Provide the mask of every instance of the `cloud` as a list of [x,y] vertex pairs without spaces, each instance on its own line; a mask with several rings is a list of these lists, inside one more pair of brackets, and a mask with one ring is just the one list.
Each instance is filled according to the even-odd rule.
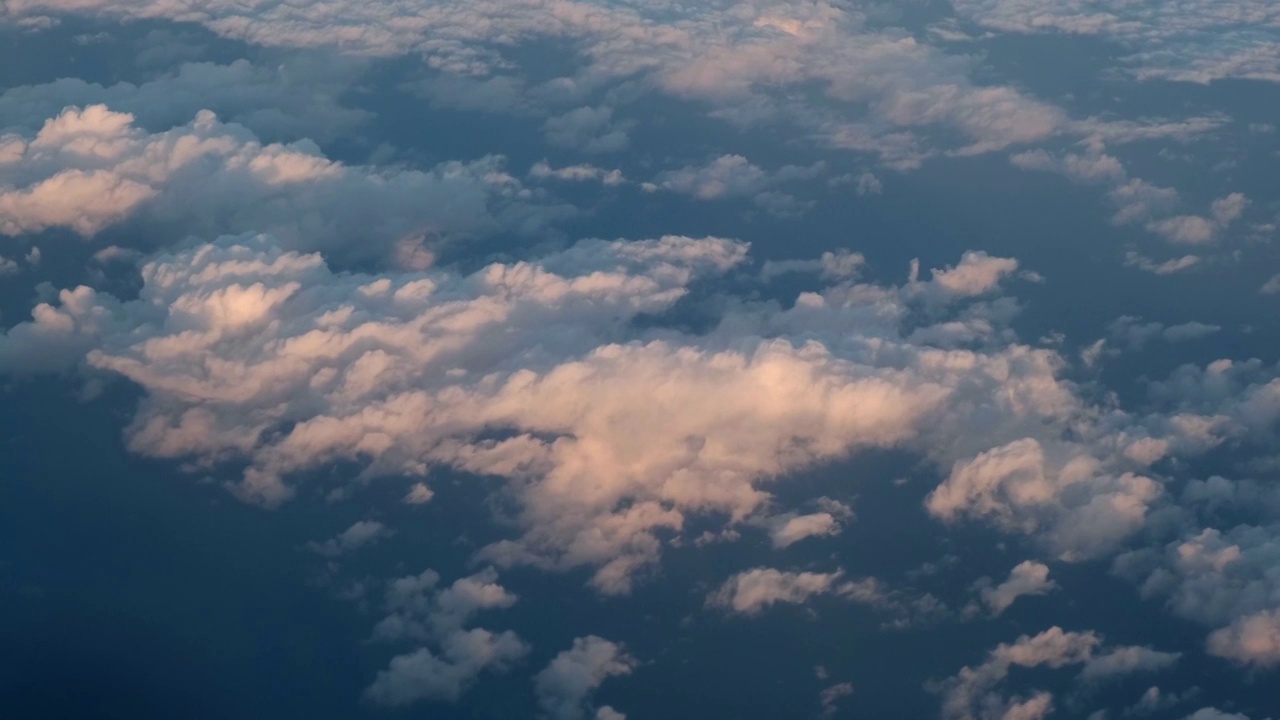
[[388,668],[378,673],[376,680],[365,690],[365,696],[373,703],[392,707],[408,705],[423,700],[456,702],[484,670],[500,670],[527,654],[529,648],[511,631],[495,634],[481,628],[459,632],[446,638],[439,656],[425,647],[392,659]]
[[822,708],[822,712],[824,716],[829,716],[833,715],[837,712],[839,701],[844,698],[852,694],[854,690],[852,684],[848,682],[842,682],[830,686],[822,690],[819,697]]
[[385,606],[389,613],[374,627],[373,638],[382,641],[416,640],[421,641],[448,636],[459,631],[476,614],[484,610],[510,608],[517,602],[518,598],[497,583],[498,576],[495,570],[489,568],[471,576],[459,579],[447,588],[438,588],[439,575],[430,569],[418,575],[399,578],[390,582],[386,591]]
[[375,543],[392,535],[393,531],[387,528],[382,523],[375,521],[364,520],[358,521],[336,536],[323,542],[308,542],[308,548],[321,555],[332,557],[338,557]]
[[[82,108],[69,108],[47,121],[31,140],[12,134],[0,138],[0,147],[9,148],[12,186],[0,187],[0,234],[18,235],[63,226],[87,237],[130,219],[145,221],[147,234],[208,234],[267,231],[295,249],[324,250],[334,259],[390,260],[402,254],[405,243],[440,244],[459,237],[483,236],[501,229],[530,232],[571,211],[553,202],[543,201],[502,170],[502,158],[488,157],[472,163],[446,163],[426,171],[349,166],[324,158],[312,142],[263,145],[243,127],[221,123],[210,111],[200,111],[192,123],[151,135],[136,126],[134,117],[97,104]],[[151,242],[171,241],[166,235]]]
[[805,210],[810,205],[777,189],[785,184],[815,179],[824,170],[822,162],[806,168],[788,164],[771,174],[740,155],[723,155],[702,166],[692,165],[659,174],[654,181],[641,185],[646,192],[669,191],[708,201],[743,198],[750,198],[756,205],[776,214],[787,214]]
[[209,62],[187,62],[138,84],[122,82],[107,86],[69,77],[42,84],[12,86],[0,94],[0,127],[39,129],[47,118],[56,117],[64,108],[104,105],[115,111],[132,115],[138,126],[157,133],[186,123],[203,109],[213,110],[225,121],[246,127],[259,138],[283,143],[308,138],[325,144],[372,120],[373,113],[342,105],[337,99],[361,78],[367,62],[322,52],[288,53],[274,62],[253,63],[243,59],[224,64]]
[[955,676],[934,684],[934,689],[943,695],[942,717],[946,720],[992,720],[1012,718],[1036,719],[1046,717],[1053,709],[1053,695],[1044,691],[1035,691],[1029,696],[1004,697],[1000,689],[1015,667],[1030,668],[1043,667],[1053,669],[1083,664],[1080,680],[1091,681],[1120,674],[1163,669],[1177,660],[1179,655],[1132,646],[1116,648],[1099,655],[1104,646],[1101,637],[1092,632],[1066,632],[1057,626],[1033,636],[1022,635],[1012,644],[1003,643],[990,652],[983,664],[963,667]]
[[994,615],[999,615],[1020,597],[1031,595],[1044,595],[1058,588],[1057,584],[1049,578],[1049,568],[1043,564],[1031,561],[1024,561],[1013,568],[1005,581],[995,587],[987,586],[981,588],[980,593],[983,602]]
[[433,499],[434,493],[428,486],[423,483],[419,482],[413,485],[404,497],[404,502],[413,505],[419,505],[428,503]]
[[1212,707],[1206,707],[1198,710],[1185,718],[1183,720],[1249,720],[1248,716],[1237,713],[1228,713]]
[[[621,95],[639,99],[652,92],[709,105],[713,116],[736,124],[771,123],[787,125],[826,144],[872,154],[891,166],[909,168],[938,151],[929,146],[935,139],[964,155],[1044,140],[1068,128],[1066,113],[1013,87],[975,83],[970,61],[924,43],[903,28],[884,27],[879,13],[823,1],[801,6],[769,0],[734,6],[627,3],[615,5],[541,0],[516,5],[498,0],[456,0],[428,5],[397,3],[374,5],[348,0],[327,0],[322,12],[284,2],[243,3],[213,0],[190,12],[161,0],[86,0],[70,7],[52,0],[32,0],[0,9],[0,22],[50,25],[55,17],[84,16],[122,21],[160,18],[197,23],[224,37],[264,46],[298,48],[337,48],[348,54],[385,57],[417,55],[439,75],[428,80],[435,93],[487,109],[526,105],[514,96],[527,87],[546,95],[550,84],[576,98],[583,89],[628,87]],[[545,128],[548,140],[586,151],[609,151],[621,148],[627,138],[610,105],[581,105],[555,115]],[[537,60],[549,45],[572,52],[572,68],[551,82],[531,80],[545,75],[545,63]]]
[[595,181],[607,186],[616,186],[627,182],[621,171],[616,169],[607,170],[588,164],[581,164],[557,168],[550,166],[546,160],[542,160],[532,166],[529,172],[530,177],[541,179],[553,179],[562,181],[573,182]]
[[753,615],[777,603],[801,604],[816,595],[845,592],[852,585],[839,583],[843,573],[785,572],[770,568],[755,568],[732,577],[708,597],[707,604],[740,614]]
[[612,121],[612,109],[605,107],[581,107],[558,116],[547,119],[543,127],[545,137],[550,144],[588,153],[609,153],[622,151],[627,147],[629,140],[626,130]]
[[[571,648],[561,652],[534,678],[535,690],[539,706],[550,720],[580,720],[588,715],[591,697],[595,689],[610,677],[630,674],[639,664],[622,646],[596,636],[575,638]],[[598,720],[625,716],[606,706],[598,709],[594,715]]]
[[510,608],[518,599],[497,583],[497,572],[487,569],[471,576],[459,579],[447,588],[438,588],[440,576],[432,570],[390,581],[386,590],[385,607],[389,614],[380,621],[373,631],[373,639],[383,642],[411,641],[421,645],[415,650],[392,658],[388,668],[380,672],[365,692],[366,698],[379,705],[402,706],[424,700],[456,702],[484,671],[503,671],[528,653],[530,647],[511,631],[496,633],[480,628],[464,629],[464,625],[476,614],[484,610]]
[[1157,262],[1136,252],[1128,251],[1125,257],[1124,264],[1129,267],[1133,267],[1143,271],[1158,275],[1169,275],[1184,271],[1200,264],[1201,258],[1194,255],[1187,255],[1161,262]]
[[1097,459],[1068,450],[1069,456],[1054,458],[1061,450],[1047,452],[1038,440],[1027,438],[982,453],[970,461],[956,464],[947,479],[927,497],[926,507],[931,514],[947,522],[965,516],[982,518],[1006,530],[1041,534],[1047,547],[1063,560],[1078,560],[1107,552],[1143,524],[1148,508],[1161,494],[1161,486],[1155,480],[1132,472],[1108,473]]
[[1118,318],[1109,325],[1108,332],[1108,340],[1128,350],[1135,351],[1142,350],[1148,342],[1157,339],[1170,343],[1194,341],[1211,336],[1222,330],[1220,326],[1193,321],[1176,325],[1167,326],[1158,322],[1145,322],[1139,317],[1127,315]]
[[792,273],[815,273],[824,279],[835,280],[856,278],[867,262],[862,254],[840,249],[835,251],[826,251],[817,259],[768,260],[763,263],[760,274],[761,280],[768,282],[780,276]]
[[1186,2],[1157,6],[1114,0],[957,0],[952,6],[963,17],[992,30],[1015,33],[1057,33],[1100,36],[1115,40],[1132,52],[1121,60],[1136,79],[1206,83],[1223,79],[1235,79],[1280,82],[1280,44],[1273,38],[1280,25],[1280,12],[1267,0],[1247,0],[1226,5],[1210,2]]
[[787,547],[806,538],[812,537],[837,535],[842,529],[843,523],[854,515],[848,506],[836,501],[824,498],[819,502],[825,509],[821,512],[807,514],[787,513],[768,519],[769,532],[774,548]]
[[[1067,153],[1057,157],[1042,149],[1013,154],[1010,159],[1014,165],[1023,169],[1058,173],[1077,183],[1107,185],[1106,198],[1116,210],[1111,220],[1115,225],[1141,224],[1149,231],[1176,245],[1204,246],[1218,242],[1231,225],[1242,216],[1251,201],[1242,193],[1233,193],[1211,202],[1209,216],[1174,214],[1181,198],[1175,189],[1155,185],[1143,179],[1131,177],[1123,162],[1104,152],[1106,143],[1143,137],[1137,130],[1099,130],[1088,141],[1095,146],[1086,154]],[[1163,275],[1186,269],[1198,261],[1194,256],[1157,263],[1131,250],[1126,257],[1126,265]],[[1217,124],[1207,121],[1193,126],[1192,131],[1210,130]],[[1163,131],[1147,127],[1148,132],[1158,135]]]
[[[681,533],[687,517],[719,516],[727,527],[759,519],[770,507],[768,484],[867,448],[901,447],[952,471],[929,498],[929,512],[946,522],[978,518],[1006,531],[1034,535],[1059,558],[1080,559],[1108,551],[1141,526],[1160,489],[1121,446],[1152,434],[1145,428],[1122,434],[1084,404],[1056,374],[1063,363],[1052,351],[1021,346],[994,329],[1012,315],[990,298],[1019,265],[1011,259],[968,252],[957,265],[893,288],[842,280],[818,293],[803,292],[790,307],[755,301],[728,303],[718,324],[703,334],[629,323],[642,314],[660,317],[699,279],[719,276],[746,261],[746,245],[718,238],[583,242],[535,261],[493,264],[466,275],[450,269],[368,275],[333,272],[319,255],[289,250],[267,236],[239,236],[156,256],[143,265],[140,297],[124,302],[86,287],[64,291],[0,338],[0,368],[23,373],[79,367],[92,375],[125,377],[145,392],[125,437],[132,450],[152,457],[181,459],[202,472],[218,472],[234,459],[243,472],[227,483],[240,498],[272,507],[288,499],[310,471],[342,459],[359,463],[361,481],[389,475],[420,478],[436,465],[507,481],[498,492],[514,503],[516,536],[481,549],[479,559],[503,566],[527,564],[552,570],[593,567],[592,585],[607,594],[628,592],[635,571],[658,560],[663,537]],[[815,516],[792,529],[814,530]]]

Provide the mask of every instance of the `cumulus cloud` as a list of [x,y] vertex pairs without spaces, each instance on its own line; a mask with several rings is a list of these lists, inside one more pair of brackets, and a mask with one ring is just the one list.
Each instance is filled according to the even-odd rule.
[[1032,720],[1049,716],[1053,709],[1053,696],[1046,691],[1035,691],[1030,695],[1005,696],[1000,690],[1014,667],[1059,669],[1068,666],[1083,665],[1080,678],[1085,681],[1095,681],[1105,677],[1140,671],[1152,671],[1166,668],[1177,660],[1180,655],[1131,646],[1104,651],[1103,639],[1093,632],[1066,632],[1056,626],[1034,636],[1023,635],[1012,643],[1002,643],[991,652],[981,665],[964,667],[954,676],[934,685],[943,696],[942,717],[948,720],[995,720],[1013,718]]
[[[208,1],[195,13],[159,0],[89,1],[70,7],[52,0],[31,0],[0,7],[0,22],[42,25],[66,15],[124,20],[165,18],[198,23],[219,35],[265,46],[338,48],[350,54],[380,56],[421,55],[429,67],[443,74],[431,83],[449,88],[448,93],[487,108],[517,105],[512,96],[544,72],[519,55],[518,50],[550,42],[575,50],[576,66],[558,84],[592,88],[630,83],[671,96],[711,103],[715,117],[738,123],[778,122],[792,125],[833,145],[871,154],[896,167],[913,167],[937,151],[929,146],[938,126],[955,131],[961,141],[952,151],[972,154],[1040,140],[1065,130],[1065,113],[1010,86],[977,84],[970,76],[970,62],[920,41],[903,29],[884,26],[876,12],[823,1],[799,6],[774,0],[729,6],[629,3],[460,1],[430,4],[394,3],[375,5],[348,0],[327,0],[322,13],[288,3]],[[550,141],[589,151],[618,150],[627,139],[608,105],[583,105],[553,116],[545,129]],[[823,99],[802,100],[810,89],[817,89]]]
[[471,163],[445,163],[428,171],[402,170],[389,172],[334,162],[322,156],[314,143],[262,144],[243,127],[221,123],[210,111],[201,111],[190,124],[151,134],[136,126],[134,116],[99,105],[68,109],[46,121],[32,139],[13,134],[0,137],[0,158],[11,156],[5,163],[7,184],[0,187],[0,234],[17,235],[63,226],[88,237],[133,217],[147,220],[147,233],[192,233],[212,235],[226,232],[267,231],[292,248],[324,249],[330,256],[391,261],[406,243],[441,243],[453,238],[486,235],[501,229],[527,232],[571,211],[553,202],[544,202],[502,169],[502,158],[490,157]]
[[801,604],[815,595],[850,592],[854,586],[848,581],[841,583],[842,573],[785,572],[770,568],[755,568],[732,577],[707,598],[708,605],[724,608],[735,613],[754,615],[777,603]]
[[65,108],[104,105],[115,111],[132,115],[138,126],[157,133],[188,122],[202,110],[213,110],[222,120],[244,126],[260,138],[274,142],[289,142],[307,138],[324,144],[371,120],[372,113],[340,104],[337,98],[357,82],[365,70],[366,62],[322,52],[289,53],[274,62],[252,63],[244,58],[227,64],[208,62],[187,62],[138,84],[123,82],[105,86],[69,76],[45,84],[11,86],[0,95],[0,127],[20,127],[38,131],[48,118],[56,117]]
[[[596,636],[575,638],[571,648],[561,652],[534,678],[535,690],[539,705],[550,720],[581,720],[589,715],[591,695],[607,678],[630,674],[637,666],[637,661],[620,645]],[[612,708],[605,706],[596,710],[594,717],[598,720],[625,717]]]
[[[1156,185],[1143,179],[1132,177],[1121,161],[1105,152],[1106,143],[1125,139],[1136,130],[1123,132],[1100,130],[1091,135],[1090,142],[1096,147],[1084,154],[1068,153],[1057,155],[1038,149],[1011,155],[1011,162],[1019,168],[1058,173],[1077,183],[1107,185],[1106,198],[1115,209],[1112,222],[1118,225],[1141,224],[1149,231],[1176,245],[1202,246],[1216,243],[1251,203],[1243,193],[1235,192],[1211,202],[1208,216],[1175,213],[1182,200],[1175,189]],[[1196,263],[1194,255],[1158,263],[1131,251],[1126,257],[1126,264],[1157,274],[1173,274]],[[1215,123],[1207,122],[1193,129],[1202,131],[1214,128]]]
[[374,703],[389,706],[404,706],[423,700],[455,702],[485,669],[499,670],[527,654],[529,648],[511,631],[495,634],[483,629],[473,629],[452,635],[445,639],[439,655],[424,647],[413,652],[393,658],[388,669],[379,672],[375,680],[365,691],[365,696]]
[[308,548],[321,555],[335,557],[350,553],[361,548],[375,543],[392,535],[393,531],[376,521],[363,520],[358,521],[336,536],[323,542],[312,542],[308,544]]
[[[145,392],[126,434],[130,449],[208,472],[236,459],[247,469],[229,485],[244,500],[271,506],[287,500],[307,472],[339,459],[359,462],[361,481],[387,475],[421,477],[434,465],[509,480],[502,492],[515,502],[518,536],[483,548],[479,557],[499,565],[530,564],[549,569],[595,567],[592,584],[603,592],[627,592],[635,570],[658,560],[663,536],[681,533],[686,517],[718,515],[731,526],[758,519],[770,508],[767,484],[865,448],[902,446],[952,470],[927,501],[931,514],[948,522],[975,517],[1010,532],[1033,534],[1064,560],[1091,557],[1110,549],[1141,526],[1161,488],[1124,449],[1154,432],[1176,436],[1179,427],[1118,432],[1056,375],[1063,362],[1052,351],[1023,347],[991,329],[1002,320],[986,299],[1019,267],[1015,260],[968,252],[957,265],[893,288],[845,280],[784,307],[771,302],[730,303],[716,327],[699,334],[628,322],[642,314],[662,315],[699,279],[725,273],[745,261],[747,246],[728,240],[671,237],[639,242],[587,241],[536,261],[491,265],[468,275],[446,270],[365,275],[333,272],[318,254],[287,250],[269,237],[241,236],[154,257],[143,266],[140,297],[124,302],[86,287],[64,291],[0,338],[0,369],[30,372],[72,367],[127,378]],[[835,514],[828,508],[778,536],[783,540],[834,527]],[[967,308],[957,321],[945,316],[957,304]],[[968,349],[953,347],[963,329]]]
[[1249,0],[1224,5],[1211,2],[1183,2],[1170,5],[1154,5],[1114,0],[958,0],[952,4],[960,15],[995,31],[1019,33],[1059,33],[1103,36],[1120,42],[1133,51],[1123,60],[1134,77],[1144,80],[1168,80],[1203,83],[1224,79],[1241,79],[1280,82],[1280,45],[1273,38],[1280,25],[1280,12],[1267,0]]
[[981,599],[993,615],[999,615],[1020,597],[1034,595],[1044,595],[1058,588],[1057,584],[1049,578],[1049,568],[1040,562],[1024,561],[1013,568],[1005,581],[993,587],[988,584],[980,589]]
[[777,548],[783,548],[810,537],[837,535],[842,529],[843,523],[853,516],[852,510],[846,505],[837,501],[824,498],[819,501],[824,509],[820,512],[805,514],[787,513],[770,518],[767,522],[772,543]]
[[459,579],[447,588],[439,588],[440,576],[432,570],[394,580],[388,584],[384,604],[388,613],[374,629],[373,639],[384,642],[411,641],[420,645],[415,651],[393,657],[388,668],[380,672],[365,692],[367,699],[382,705],[401,706],[424,700],[455,702],[484,671],[500,671],[527,654],[529,647],[512,631],[496,633],[481,628],[463,629],[474,615],[485,610],[512,607],[518,598],[498,584],[495,570],[488,569],[469,577]]
[[749,198],[758,206],[776,214],[785,214],[806,209],[810,206],[792,195],[776,189],[786,184],[813,179],[823,171],[823,163],[807,167],[789,165],[770,173],[740,155],[723,155],[702,166],[689,166],[659,174],[652,182],[642,184],[642,188],[648,192],[665,191],[680,193],[701,200],[717,200],[739,198]]

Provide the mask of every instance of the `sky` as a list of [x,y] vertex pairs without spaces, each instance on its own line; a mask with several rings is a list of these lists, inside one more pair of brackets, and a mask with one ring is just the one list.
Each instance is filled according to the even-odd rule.
[[376,0],[0,0],[0,716],[17,718],[582,720],[831,718],[1261,720],[1280,717],[1280,253],[1274,247],[1280,215],[1280,7],[1269,0]]

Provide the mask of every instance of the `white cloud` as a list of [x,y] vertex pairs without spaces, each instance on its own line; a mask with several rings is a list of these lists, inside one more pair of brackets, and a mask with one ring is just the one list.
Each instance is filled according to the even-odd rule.
[[542,160],[532,166],[529,172],[529,176],[540,179],[552,179],[571,182],[596,181],[606,186],[615,186],[623,184],[627,181],[620,170],[615,169],[608,170],[589,164],[579,164],[554,169],[546,160]]
[[[53,0],[29,0],[0,8],[0,23],[48,23],[51,16],[87,16],[119,20],[164,18],[197,23],[225,37],[267,46],[339,48],[348,54],[382,56],[418,55],[442,75],[429,83],[474,107],[491,108],[522,104],[513,96],[546,71],[518,51],[549,42],[574,49],[576,64],[564,77],[535,84],[544,95],[548,85],[568,86],[571,99],[586,89],[627,86],[625,94],[638,99],[648,90],[710,104],[713,116],[740,124],[768,121],[788,124],[829,144],[871,154],[896,167],[912,167],[937,151],[928,146],[937,127],[954,130],[960,139],[952,151],[970,155],[1041,140],[1069,128],[1065,113],[1010,86],[980,85],[970,77],[971,61],[928,45],[901,28],[886,28],[873,10],[823,1],[804,5],[770,0],[726,6],[628,1],[608,4],[543,0],[516,4],[495,0],[454,0],[426,5],[400,1],[372,5],[354,0],[326,0],[319,6],[267,1],[246,4],[230,0],[210,0],[193,12],[160,0],[84,0],[71,7]],[[549,140],[585,150],[605,151],[620,148],[627,138],[608,106],[579,106],[559,115],[546,128]],[[822,97],[803,99],[814,88]]]
[[774,547],[779,548],[787,547],[806,538],[837,535],[843,529],[843,523],[854,515],[848,506],[833,500],[823,498],[821,502],[825,509],[820,512],[806,514],[788,513],[776,516],[767,521],[770,536]]
[[242,59],[226,64],[207,62],[188,62],[139,84],[122,82],[107,86],[69,77],[43,84],[11,86],[0,95],[0,127],[24,127],[37,131],[47,118],[56,117],[64,108],[103,105],[135,117],[138,125],[154,132],[185,124],[201,110],[214,110],[224,121],[243,125],[260,138],[283,143],[307,138],[325,143],[351,131],[372,118],[371,113],[342,105],[336,99],[358,81],[367,63],[325,52],[290,53],[275,63],[254,64]]
[[755,568],[732,577],[707,598],[708,605],[719,607],[739,614],[754,615],[777,603],[801,604],[816,595],[839,592],[851,586],[840,582],[843,573],[785,572],[770,568]]
[[[770,508],[769,484],[869,447],[899,447],[920,453],[952,474],[929,498],[929,511],[945,521],[978,518],[1009,532],[1033,534],[1059,558],[1078,559],[1106,552],[1140,527],[1161,489],[1124,450],[1153,431],[1117,432],[1055,375],[1064,362],[1052,351],[1021,346],[993,328],[1013,316],[989,298],[1018,267],[1015,260],[968,252],[959,264],[894,288],[843,280],[819,293],[802,293],[788,309],[770,302],[729,303],[716,327],[702,334],[627,324],[640,313],[660,314],[685,295],[695,279],[723,274],[746,260],[746,245],[722,239],[667,238],[637,242],[587,241],[534,262],[491,265],[467,276],[444,270],[367,275],[334,273],[318,255],[287,251],[269,238],[245,236],[156,256],[143,266],[139,299],[123,302],[84,287],[66,292],[0,337],[0,369],[29,372],[80,366],[87,372],[123,376],[143,389],[145,396],[125,433],[131,450],[151,456],[186,460],[189,468],[216,472],[232,459],[246,469],[230,486],[242,499],[267,505],[282,503],[309,471],[341,459],[361,464],[360,480],[390,475],[420,478],[436,465],[504,479],[520,534],[480,550],[480,558],[500,565],[529,564],[548,569],[594,567],[593,586],[606,593],[628,592],[634,571],[660,558],[663,535],[679,534],[687,517],[723,517],[724,529],[761,518]],[[973,327],[964,350],[955,348],[956,324]],[[792,529],[814,531],[819,515]],[[959,321],[945,317],[960,303]]]
[[439,244],[458,237],[485,235],[499,230],[530,231],[571,211],[542,199],[502,170],[502,158],[490,157],[471,163],[445,163],[428,171],[400,170],[386,172],[375,168],[345,165],[324,158],[312,143],[262,145],[242,126],[223,124],[209,111],[201,111],[192,123],[151,135],[136,126],[132,115],[95,105],[84,108],[69,108],[47,122],[31,140],[11,135],[0,139],[17,153],[7,186],[0,186],[0,234],[18,235],[64,226],[88,237],[134,216],[147,220],[149,233],[165,232],[207,234],[269,231],[291,248],[323,249],[334,257],[391,260],[403,253],[404,242]]
[[990,652],[985,662],[976,666],[962,668],[955,676],[935,685],[943,696],[942,717],[946,720],[1000,720],[1010,718],[1036,719],[1046,717],[1053,709],[1052,694],[1038,690],[1029,696],[1006,697],[1000,690],[1014,667],[1032,668],[1043,667],[1054,669],[1075,665],[1084,665],[1079,679],[1092,682],[1112,675],[1163,669],[1177,660],[1179,655],[1137,647],[1120,647],[1099,655],[1104,648],[1102,639],[1094,632],[1066,632],[1057,626],[1033,636],[1022,635],[1012,644],[1001,644]]
[[[551,720],[580,720],[588,715],[591,695],[607,678],[630,674],[637,666],[637,661],[619,645],[596,636],[575,638],[571,648],[561,652],[534,679],[536,693],[539,705]],[[594,716],[598,720],[625,717],[608,706],[598,709]]]
[[527,654],[529,648],[511,631],[495,634],[483,629],[474,629],[453,634],[444,641],[442,651],[438,655],[424,647],[392,659],[388,668],[378,673],[376,680],[365,690],[365,696],[374,703],[389,706],[404,706],[423,700],[431,700],[455,702],[484,670],[500,670]]
[[1134,77],[1144,80],[1165,80],[1204,83],[1222,79],[1241,79],[1280,82],[1280,45],[1274,38],[1280,23],[1280,12],[1268,0],[1246,0],[1231,3],[1185,2],[1166,4],[1135,3],[1124,0],[956,0],[952,5],[963,16],[993,30],[1017,33],[1058,33],[1107,36],[1132,50],[1123,60]]
[[1043,564],[1032,561],[1024,561],[1013,568],[1005,581],[994,587],[989,585],[981,588],[980,593],[983,602],[994,615],[999,615],[1020,597],[1034,595],[1044,595],[1058,588],[1057,584],[1049,578],[1049,568]]
[[308,548],[317,553],[325,556],[334,557],[341,556],[375,543],[392,535],[393,531],[385,527],[382,523],[375,521],[362,520],[358,521],[336,536],[323,542],[312,542],[308,544]]
[[512,607],[518,599],[498,584],[496,571],[488,569],[469,577],[459,579],[447,588],[438,588],[440,576],[432,570],[390,581],[386,590],[385,607],[389,614],[373,630],[373,639],[384,642],[411,641],[420,645],[416,650],[393,657],[388,668],[380,672],[364,693],[371,702],[389,706],[403,706],[423,700],[454,702],[486,671],[501,671],[528,653],[530,647],[511,631],[496,633],[480,628],[464,629],[464,625],[476,614],[484,610]]

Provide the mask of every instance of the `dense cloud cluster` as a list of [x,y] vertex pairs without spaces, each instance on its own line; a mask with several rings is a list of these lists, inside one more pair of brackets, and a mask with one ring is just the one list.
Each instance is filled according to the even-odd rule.
[[[1198,278],[1233,286],[1275,234],[1277,202],[1255,180],[1275,127],[1235,90],[1280,83],[1280,10],[1267,1],[955,0],[949,3],[615,0],[196,0],[0,0],[0,39],[62,38],[100,61],[99,43],[137,56],[105,70],[71,52],[0,95],[0,375],[7,393],[37,375],[74,385],[87,403],[116,386],[127,450],[216,485],[264,511],[298,500],[384,502],[303,536],[294,548],[376,619],[366,638],[382,669],[362,681],[368,707],[465,702],[472,687],[514,671],[534,712],[550,720],[622,720],[625,703],[595,701],[659,663],[616,626],[543,629],[475,627],[478,619],[524,616],[529,578],[587,586],[589,602],[633,610],[652,584],[690,581],[672,555],[731,558],[696,570],[679,630],[828,621],[829,608],[868,610],[883,631],[908,632],[943,623],[991,633],[1050,627],[1003,644],[932,687],[945,720],[1031,720],[1081,711],[1104,681],[1204,662],[1269,678],[1280,666],[1280,456],[1280,368],[1247,313],[1202,301],[1184,318],[1121,296]],[[937,225],[911,220],[960,190],[1004,173],[1063,192],[1097,192],[1105,208],[1085,208],[1112,237],[1053,256],[1032,236],[1008,244],[985,236],[1005,226],[959,208]],[[1078,606],[1104,573],[1136,603],[1192,623],[1194,647],[1106,643],[1102,629],[1067,632],[1039,615]],[[827,468],[868,459],[895,463],[892,488],[910,499],[909,517],[871,520],[899,534],[854,542],[875,479],[820,484]],[[463,515],[492,526],[439,552],[374,568],[416,529],[396,523],[407,509]],[[1092,720],[1134,715],[1235,720],[1255,711],[1162,683],[1125,708],[1099,708]],[[1019,42],[1050,40],[1082,52],[1068,82],[1018,59]],[[830,717],[855,706],[865,684],[816,666],[818,710]],[[1069,272],[1109,262],[1137,288],[1101,288]],[[1274,300],[1280,277],[1266,271],[1247,286],[1255,303]],[[1058,327],[1103,312],[1083,338]],[[898,552],[931,558],[886,571]],[[1026,260],[1077,255],[1059,268]],[[1171,102],[1159,90],[1199,85]]]

